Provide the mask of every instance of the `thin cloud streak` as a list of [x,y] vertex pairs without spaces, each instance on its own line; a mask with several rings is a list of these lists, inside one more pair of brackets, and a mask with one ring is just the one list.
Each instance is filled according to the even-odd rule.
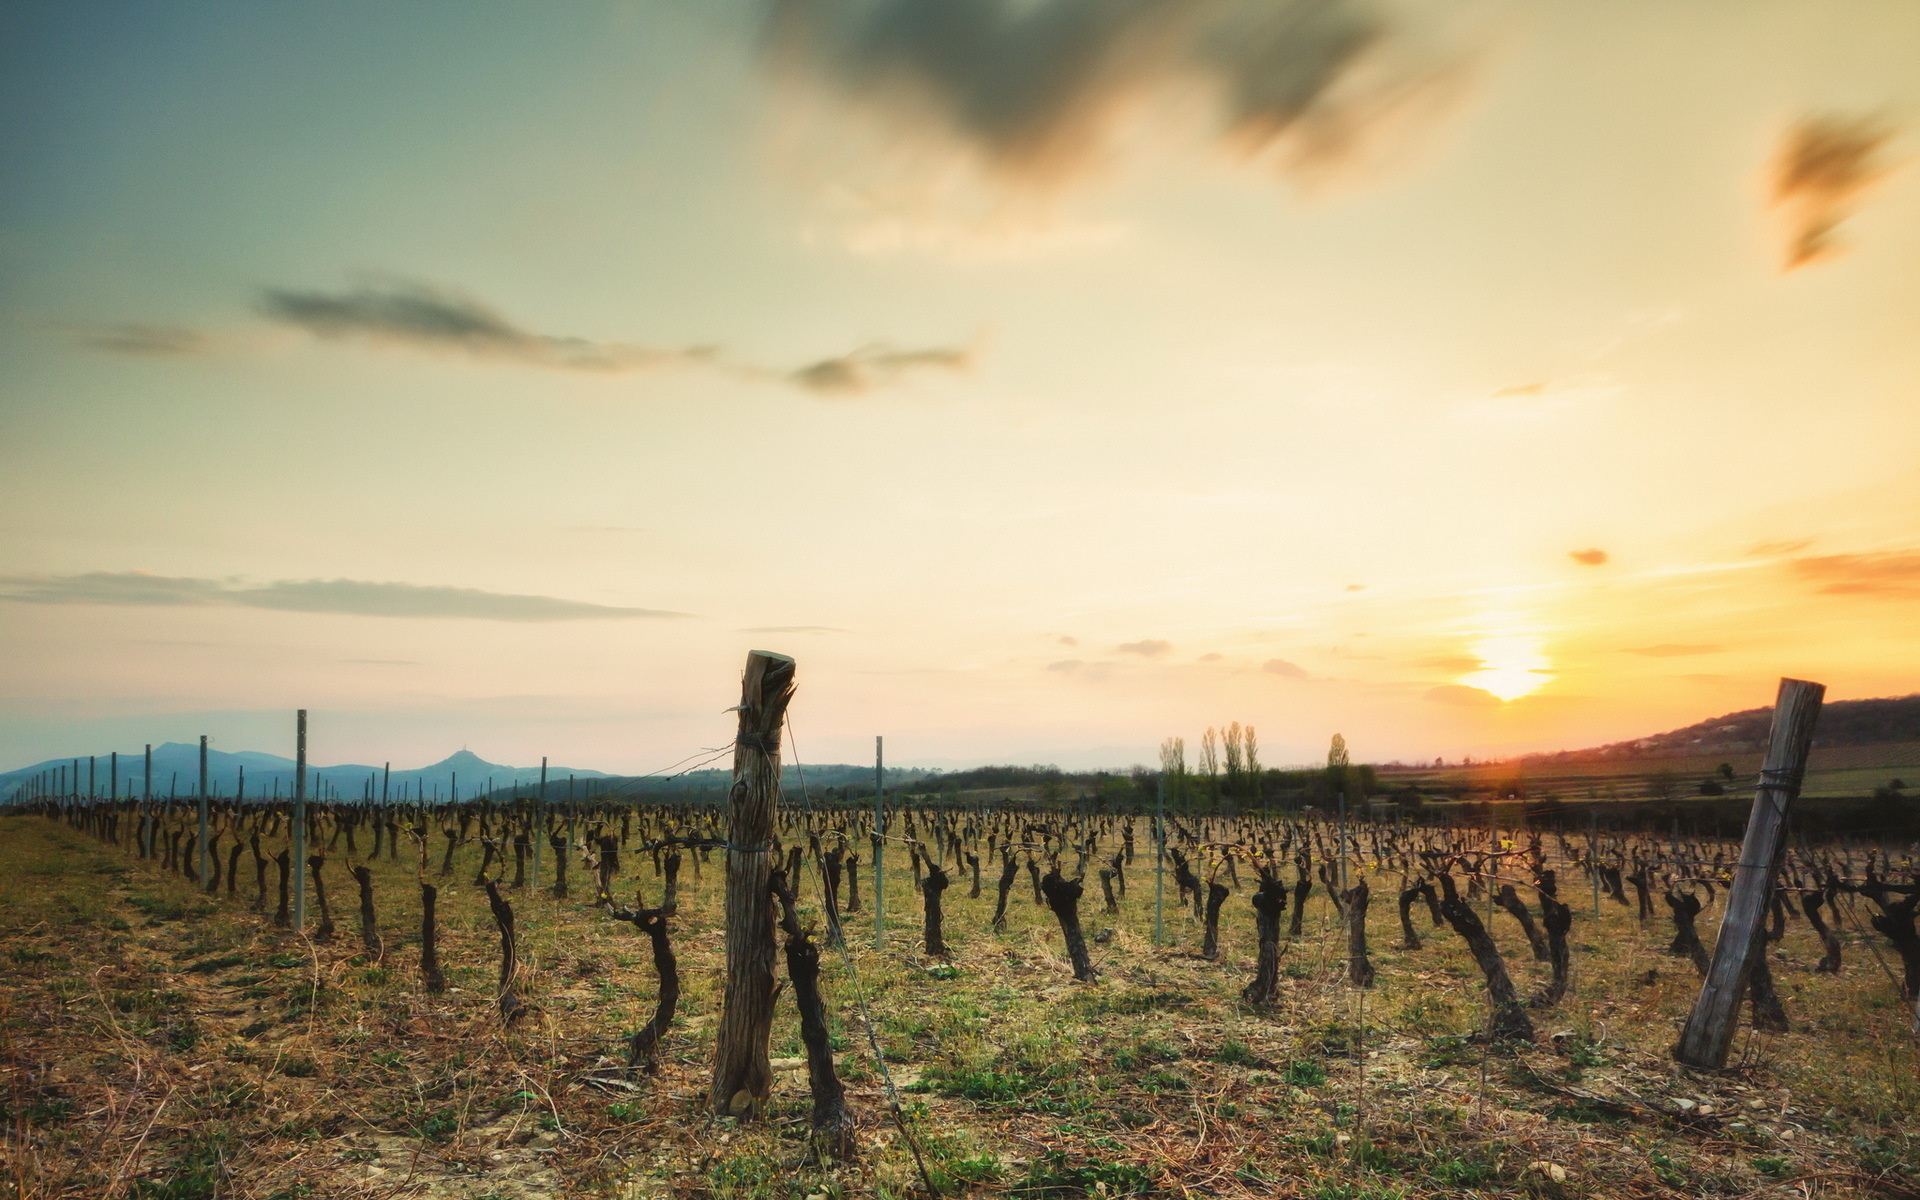
[[258,302],[263,315],[324,340],[362,339],[424,350],[506,360],[547,368],[606,373],[624,373],[710,360],[716,352],[708,346],[677,350],[527,332],[475,298],[420,283],[401,283],[384,286],[363,285],[341,293],[268,288]]
[[654,619],[687,617],[691,614],[661,610],[601,605],[544,596],[489,592],[476,589],[341,579],[274,582],[253,587],[220,580],[155,575],[142,572],[94,572],[67,576],[0,576],[0,600],[45,605],[90,605],[148,607],[246,607],[291,612],[387,617],[476,619],[510,622],[540,622],[591,619]]
[[959,372],[971,369],[974,359],[974,351],[948,348],[903,350],[881,345],[860,348],[845,355],[820,360],[792,371],[784,378],[795,385],[820,395],[839,396],[863,395],[893,383],[909,372],[931,369]]
[[742,378],[780,382],[821,397],[860,397],[896,384],[909,374],[931,371],[958,373],[972,369],[978,348],[938,347],[903,348],[877,342],[786,370],[727,362],[720,348],[710,345],[673,349],[528,331],[476,298],[451,290],[413,282],[358,286],[343,292],[269,289],[260,296],[259,309],[267,317],[324,341],[360,341],[412,350],[567,371],[618,375],[689,366],[717,369]]
[[164,358],[188,357],[207,353],[212,347],[212,339],[202,332],[181,326],[131,322],[67,324],[61,327],[75,342],[85,348],[106,353],[135,357]]
[[1920,595],[1920,552],[1875,552],[1867,553],[1808,556],[1792,560],[1792,569],[1800,578],[1817,584],[1821,594],[1909,596]]

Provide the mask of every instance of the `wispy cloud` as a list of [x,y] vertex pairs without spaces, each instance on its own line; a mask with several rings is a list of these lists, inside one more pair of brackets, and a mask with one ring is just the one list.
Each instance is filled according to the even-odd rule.
[[1799,577],[1818,585],[1818,592],[1837,595],[1858,594],[1900,596],[1920,596],[1920,552],[1878,552],[1869,553],[1808,556],[1792,560],[1791,567]]
[[785,634],[841,634],[851,632],[844,628],[815,625],[793,625],[791,626],[777,626],[755,627],[744,629],[741,632],[754,633]]
[[1640,656],[1660,658],[1708,655],[1720,653],[1724,647],[1711,644],[1694,644],[1663,643],[1648,646],[1626,648],[1624,652]]
[[1307,671],[1299,665],[1287,660],[1275,658],[1265,661],[1262,666],[1263,672],[1291,679],[1307,679],[1309,676]]
[[125,322],[121,323],[69,323],[60,327],[79,345],[96,351],[138,357],[174,358],[204,354],[212,348],[212,339],[198,330],[172,325]]
[[1321,171],[1351,156],[1381,126],[1417,107],[1443,71],[1432,64],[1415,66],[1380,8],[1349,0],[858,0],[773,0],[766,29],[772,62],[797,77],[818,81],[910,137],[941,139],[969,150],[994,174],[1016,184],[1049,186],[1084,172],[1116,149],[1123,120],[1146,105],[1198,83],[1212,101],[1212,137],[1240,155],[1268,159],[1295,175]]
[[274,582],[251,586],[223,580],[163,576],[139,572],[94,572],[61,576],[0,576],[0,600],[34,604],[178,607],[235,606],[294,612],[417,618],[461,618],[514,622],[687,617],[687,613],[594,604],[544,596],[489,592],[476,589],[341,579]]
[[1837,226],[1853,213],[1866,192],[1889,172],[1882,153],[1896,130],[1879,117],[1828,116],[1803,120],[1786,133],[1774,170],[1772,203],[1787,215],[1789,226],[1783,269],[1790,271],[1836,254],[1841,248],[1836,236]]
[[1138,641],[1120,644],[1116,648],[1118,652],[1152,658],[1163,656],[1171,651],[1173,645],[1168,641],[1157,639],[1145,639]]
[[1455,684],[1432,687],[1423,694],[1425,699],[1432,702],[1459,707],[1497,707],[1503,702],[1492,693],[1480,688]]
[[1569,552],[1569,557],[1575,562],[1581,565],[1592,566],[1606,565],[1610,557],[1607,551],[1597,548],[1589,548]]
[[380,285],[365,284],[342,292],[272,289],[262,292],[258,305],[265,316],[328,340],[360,339],[423,350],[505,360],[558,369],[609,373],[623,373],[710,360],[716,352],[710,347],[671,349],[532,332],[521,328],[474,297],[420,283],[402,282]]
[[859,348],[845,355],[819,360],[788,373],[786,378],[796,385],[817,394],[845,396],[865,394],[895,382],[909,372],[924,370],[964,371],[973,367],[974,351],[950,348],[900,349],[882,345],[873,345]]
[[626,374],[682,366],[707,367],[745,378],[781,382],[822,397],[860,397],[897,383],[910,374],[930,371],[963,372],[975,365],[978,347],[900,347],[878,342],[786,370],[729,361],[718,346],[668,348],[537,332],[524,328],[477,298],[454,290],[416,282],[365,283],[342,291],[267,289],[259,298],[259,310],[269,318],[326,341],[360,341],[404,349],[568,371],[607,374]]

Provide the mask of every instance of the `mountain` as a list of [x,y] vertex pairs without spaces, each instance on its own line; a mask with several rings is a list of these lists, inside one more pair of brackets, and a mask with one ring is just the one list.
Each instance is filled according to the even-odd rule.
[[[419,796],[446,798],[456,791],[465,799],[485,792],[537,786],[542,768],[509,766],[490,762],[464,749],[430,766],[384,772],[384,766],[346,764],[308,768],[309,795],[354,798],[385,793],[394,800]],[[208,749],[208,788],[212,794],[231,797],[240,790],[243,770],[246,797],[292,795],[295,760],[255,751],[230,752]],[[153,747],[153,795],[193,796],[198,793],[199,745],[188,743],[167,743]],[[0,800],[22,797],[36,776],[51,772],[57,781],[63,768],[71,781],[64,790],[89,792],[89,759],[53,759],[0,775]],[[141,795],[144,783],[143,749],[119,753],[117,790],[120,795]],[[549,795],[564,794],[569,776],[582,780],[611,779],[603,772],[563,766],[548,767]],[[114,781],[111,754],[99,754],[92,759],[92,790],[106,796]]]
[[[1772,717],[1771,707],[1729,713],[1682,728],[1637,739],[1581,750],[1523,756],[1522,762],[1565,762],[1666,756],[1756,753],[1765,749]],[[1813,745],[1815,749],[1920,742],[1920,694],[1899,697],[1829,702],[1822,706]]]

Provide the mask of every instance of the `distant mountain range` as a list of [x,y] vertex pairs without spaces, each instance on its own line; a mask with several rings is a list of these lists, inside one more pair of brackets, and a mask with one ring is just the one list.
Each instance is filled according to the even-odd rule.
[[[529,794],[540,780],[541,768],[498,765],[464,750],[428,767],[387,771],[384,765],[347,764],[308,768],[308,793],[313,798],[380,799],[384,794],[393,802]],[[548,799],[566,799],[571,777],[577,799],[589,794],[694,801],[719,801],[732,783],[730,767],[702,769],[681,774],[626,776],[573,767],[548,766]],[[51,775],[50,789],[59,794],[142,796],[144,780],[143,748],[118,754],[117,790],[111,754],[50,760],[0,775],[0,804],[29,795],[35,776]],[[208,789],[213,796],[255,799],[292,796],[295,763],[292,759],[256,751],[227,752],[208,749]],[[872,765],[788,764],[783,766],[782,783],[790,796],[826,799],[828,794],[870,796],[873,785]],[[199,764],[197,743],[168,743],[152,748],[153,796],[197,796]],[[918,768],[887,768],[886,781],[890,789],[932,773]]]
[[[1772,708],[1758,708],[1727,714],[1672,731],[1588,749],[1522,756],[1522,762],[1572,762],[1610,759],[1753,753],[1765,750],[1772,717]],[[1813,745],[1815,749],[1920,742],[1920,694],[1899,697],[1830,702],[1822,705]]]
[[[490,791],[538,785],[542,768],[495,764],[464,749],[429,767],[386,771],[384,765],[344,764],[308,768],[308,795],[354,799],[385,794],[392,799],[471,797]],[[296,763],[292,758],[252,751],[230,752],[208,749],[208,788],[214,796],[233,797],[243,788],[246,798],[291,796]],[[108,795],[114,783],[111,754],[87,757],[49,760],[0,775],[0,800],[12,800],[43,773],[64,771],[71,779],[62,791]],[[173,742],[152,747],[152,795],[196,796],[199,782],[199,745]],[[117,795],[144,795],[145,765],[143,747],[118,753]],[[548,766],[549,797],[564,796],[568,778],[602,780],[613,778],[602,772],[563,766]]]

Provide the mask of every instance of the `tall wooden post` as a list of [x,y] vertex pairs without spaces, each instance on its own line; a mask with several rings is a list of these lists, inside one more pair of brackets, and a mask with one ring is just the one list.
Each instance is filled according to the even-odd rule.
[[884,808],[883,759],[883,738],[876,735],[876,748],[873,853],[874,865],[873,899],[875,916],[875,950],[884,948],[885,920],[885,886],[884,855],[886,832]]
[[120,798],[118,791],[118,752],[110,752],[110,788],[111,798],[116,801]]
[[1154,899],[1155,909],[1155,946],[1164,945],[1164,873],[1165,849],[1165,769],[1158,776],[1156,792]]
[[209,806],[208,785],[208,737],[202,734],[199,743],[199,764],[197,870],[196,883],[205,888],[208,877]]
[[1824,694],[1824,684],[1782,678],[1777,697],[1767,750],[1714,953],[1703,986],[1673,1054],[1683,1065],[1716,1070],[1725,1066],[1756,955],[1766,953],[1760,934],[1781,861],[1787,813],[1800,788]]
[[776,990],[773,898],[770,891],[774,826],[781,771],[780,760],[782,723],[794,689],[795,661],[786,656],[763,651],[750,652],[744,673],[729,801],[730,815],[727,855],[725,915],[727,972],[709,1098],[709,1109],[718,1116],[754,1116],[763,1110],[771,1089],[770,1040]]
[[293,925],[296,932],[303,934],[305,929],[307,857],[306,832],[307,762],[307,710],[297,710],[296,767],[293,789],[294,794],[291,830],[294,892]]
[[532,821],[533,826],[531,834],[532,852],[531,887],[534,892],[538,892],[542,842],[544,838],[544,824],[543,820],[546,794],[548,763],[548,757],[543,755]]

